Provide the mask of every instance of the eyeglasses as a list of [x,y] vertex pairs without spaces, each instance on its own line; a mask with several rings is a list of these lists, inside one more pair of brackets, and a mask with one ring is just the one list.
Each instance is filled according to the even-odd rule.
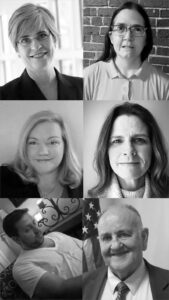
[[44,32],[40,32],[34,37],[24,36],[19,39],[17,43],[18,43],[22,46],[24,47],[28,47],[33,43],[31,42],[35,39],[40,43],[41,43],[45,42],[49,40],[50,33]]
[[141,25],[135,25],[129,26],[126,24],[116,24],[118,25],[113,25],[112,27],[112,31],[119,35],[120,36],[124,36],[128,30],[131,34],[136,37],[141,37],[145,35],[145,32],[147,28]]

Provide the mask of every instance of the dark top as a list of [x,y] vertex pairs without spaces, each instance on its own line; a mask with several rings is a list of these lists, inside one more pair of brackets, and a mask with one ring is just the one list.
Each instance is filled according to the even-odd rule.
[[[20,205],[22,201],[19,199],[13,199],[16,198],[24,198],[22,199],[31,198],[39,198],[41,197],[38,190],[37,185],[34,183],[27,183],[23,181],[19,175],[10,168],[6,166],[1,166],[0,169],[0,197],[3,198],[9,198],[12,202],[16,202],[13,204],[16,206]],[[66,193],[67,191],[68,198],[82,198],[83,196],[83,184],[81,183],[78,187],[73,189],[68,186],[64,186],[65,189],[66,187]]]
[[[21,75],[21,76],[9,82],[0,88],[0,100],[47,100],[37,85],[35,81],[30,78],[26,70],[26,68]],[[83,98],[83,79],[79,77],[75,77],[66,75],[60,73],[55,69],[58,85],[58,100],[82,100]]]
[[[106,282],[107,276],[107,268],[108,267],[104,266],[93,271],[86,273],[83,274],[83,300],[98,300],[102,294]],[[160,268],[152,265],[145,261],[145,262],[149,275],[150,284],[153,300],[168,300],[169,298],[169,271]]]

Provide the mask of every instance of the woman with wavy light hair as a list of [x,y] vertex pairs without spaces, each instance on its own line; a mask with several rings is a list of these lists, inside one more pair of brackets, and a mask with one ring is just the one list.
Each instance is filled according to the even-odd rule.
[[65,123],[61,117],[51,111],[40,111],[29,118],[25,124],[21,132],[16,157],[12,163],[1,167],[1,197],[24,197],[28,198],[31,197],[81,197],[83,196],[81,184],[82,178],[82,171],[76,155],[73,149]]
[[169,193],[169,184],[168,161],[167,154],[161,131],[156,121],[151,113],[145,108],[138,104],[125,103],[117,106],[111,110],[103,124],[98,140],[95,155],[95,166],[98,176],[98,184],[88,191],[91,197],[120,198],[128,198],[168,197]]

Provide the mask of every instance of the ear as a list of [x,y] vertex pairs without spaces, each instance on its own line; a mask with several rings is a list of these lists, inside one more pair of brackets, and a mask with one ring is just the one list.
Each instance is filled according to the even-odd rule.
[[148,240],[149,232],[148,228],[143,228],[141,235],[142,235],[142,249],[144,252],[147,248]]

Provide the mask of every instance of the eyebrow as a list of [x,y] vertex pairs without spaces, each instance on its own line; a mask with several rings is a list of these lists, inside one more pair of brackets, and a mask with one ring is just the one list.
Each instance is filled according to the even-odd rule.
[[[54,138],[55,138],[59,139],[63,137],[61,136],[50,136],[50,137],[46,139],[48,140]],[[31,136],[27,139],[29,140],[30,139],[39,140],[39,139],[35,137],[31,137]]]
[[[139,133],[141,134],[135,134],[130,137],[142,137],[149,138],[149,135],[147,134],[143,134]],[[112,135],[111,138],[123,138],[126,136],[122,135]]]
[[[41,33],[48,33],[48,31],[46,30],[40,30],[42,31],[38,31],[35,35],[37,35]],[[26,34],[21,36],[19,37],[21,38],[30,37],[31,35]]]
[[143,26],[145,25],[138,24],[134,24],[130,25],[132,24],[129,25],[125,23],[121,22],[118,23],[113,25],[121,25],[134,26]]

